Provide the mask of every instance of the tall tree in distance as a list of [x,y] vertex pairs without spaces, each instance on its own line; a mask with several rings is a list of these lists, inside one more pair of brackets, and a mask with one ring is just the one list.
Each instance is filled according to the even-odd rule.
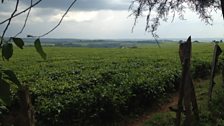
[[161,20],[166,21],[168,20],[168,15],[171,14],[173,15],[173,20],[175,16],[177,16],[181,19],[184,19],[184,13],[185,13],[187,9],[189,9],[196,13],[202,21],[210,25],[213,20],[212,21],[212,16],[211,12],[214,11],[221,10],[224,18],[224,0],[133,0],[130,6],[130,10],[132,11],[132,15],[136,16],[135,17],[134,27],[138,18],[143,15],[143,11],[144,13],[146,12],[147,13],[146,20],[146,24],[145,31],[151,32],[154,38],[159,36],[155,33],[159,25]]

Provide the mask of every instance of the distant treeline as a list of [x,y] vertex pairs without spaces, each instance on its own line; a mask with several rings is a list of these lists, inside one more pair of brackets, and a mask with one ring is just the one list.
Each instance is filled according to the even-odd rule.
[[[154,40],[88,40],[70,39],[41,39],[41,42],[43,46],[47,46],[64,47],[79,47],[96,48],[135,48],[139,45],[144,44],[156,44],[158,43]],[[33,39],[25,38],[24,41],[26,42],[26,46],[33,46]],[[158,42],[162,42],[160,43],[167,42],[174,42],[176,41],[168,40],[158,40]]]
[[57,43],[53,46],[60,47],[81,47],[96,48],[121,48],[130,47],[134,47],[138,44],[128,44],[124,45],[123,43],[123,45],[120,43],[108,43],[94,44],[81,44],[67,43]]

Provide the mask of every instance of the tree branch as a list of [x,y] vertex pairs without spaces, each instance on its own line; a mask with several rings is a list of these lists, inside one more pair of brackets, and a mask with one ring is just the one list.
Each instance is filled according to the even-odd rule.
[[[14,37],[16,37],[24,31],[22,30],[24,30],[27,23],[27,21],[31,11],[31,8],[30,8],[26,16],[24,24],[21,30],[19,30],[21,31],[17,33]],[[31,0],[31,4],[30,2],[31,5],[29,6],[32,6],[33,0]]]
[[2,45],[4,37],[5,34],[10,24],[13,17],[17,10],[19,4],[19,0],[17,0],[15,8],[11,15],[11,17],[9,18],[7,26],[5,28],[1,37],[1,40],[0,45]]
[[224,0],[221,0],[221,5],[223,17],[224,19]]
[[71,8],[75,3],[77,0],[74,0],[65,12],[56,26],[54,27],[49,31],[41,35],[37,36],[33,36],[33,37],[37,37],[38,38],[43,37],[47,35],[53,31],[60,25],[64,18]]
[[14,16],[7,19],[3,20],[5,21],[0,22],[0,25],[3,24],[8,21],[12,19],[10,18],[12,18],[16,17],[25,12],[29,10],[33,7],[40,3],[42,0],[41,0],[37,1],[37,2],[33,4],[29,7],[22,11],[13,15]]
[[187,8],[193,11],[199,15],[199,18],[204,22],[210,25],[212,21],[212,17],[210,9],[210,7],[212,11],[217,9],[221,9],[223,14],[223,19],[224,17],[224,0],[132,0],[132,2],[129,9],[133,12],[130,14],[134,16],[134,23],[132,28],[132,32],[136,24],[137,19],[141,16],[142,16],[142,13],[148,11],[148,14],[146,18],[146,24],[145,31],[147,31],[151,33],[153,37],[158,36],[154,33],[156,32],[161,20],[166,21],[167,21],[169,17],[169,13],[173,13],[173,20],[176,14],[178,15],[181,20],[184,20],[184,14],[187,9]]

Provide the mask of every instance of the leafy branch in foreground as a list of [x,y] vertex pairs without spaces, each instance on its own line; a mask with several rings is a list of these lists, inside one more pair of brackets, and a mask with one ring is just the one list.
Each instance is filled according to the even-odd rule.
[[[15,39],[13,40],[18,47],[21,48],[21,44],[24,45],[24,43],[21,38],[16,38],[18,35],[22,33],[27,23],[29,15],[30,15],[31,9],[32,8],[41,2],[41,0],[37,1],[38,2],[33,3],[33,0],[31,0],[30,6],[24,10],[18,13],[16,13],[17,9],[19,5],[19,0],[17,0],[16,6],[14,11],[11,15],[11,17],[1,22],[0,21],[0,25],[3,24],[8,21],[8,23],[2,34],[0,43],[0,47],[2,48],[4,47],[3,51],[2,49],[3,59],[8,59],[12,57],[13,51],[13,45],[10,43],[11,39]],[[27,11],[29,11],[28,12],[25,19],[22,29],[12,38],[11,36],[8,41],[4,41],[5,34],[10,24],[12,19],[17,16],[25,12]],[[37,51],[41,56],[42,58],[46,60],[46,52],[45,54],[41,46],[40,40],[39,38],[43,37],[54,31],[62,22],[64,18],[67,14],[69,11],[74,5],[77,0],[74,0],[70,5],[62,16],[57,25],[52,28],[52,29],[47,32],[43,34],[38,36],[28,35],[26,36],[28,37],[37,38],[35,42],[34,41],[34,45]],[[4,2],[3,0],[2,3]],[[5,50],[8,49],[7,51]]]
[[176,15],[181,19],[184,19],[184,13],[189,9],[198,14],[200,19],[206,23],[211,24],[213,20],[212,17],[211,13],[212,11],[216,11],[221,9],[224,18],[224,0],[133,0],[132,3],[129,8],[132,12],[132,14],[135,18],[133,29],[136,24],[137,20],[140,16],[145,15],[142,13],[147,13],[146,18],[146,24],[145,31],[151,32],[153,36],[153,37],[157,38],[158,36],[156,33],[157,30],[161,20],[166,21],[168,20],[169,14],[170,14],[174,15],[172,21]]
[[[10,24],[12,19],[16,12],[19,4],[19,0],[17,0],[15,8],[11,15],[10,19],[9,19],[7,24],[2,34],[1,38],[2,38],[0,42],[0,45],[2,45],[4,36]],[[2,2],[3,2],[3,1],[2,0]]]
[[0,71],[0,83],[1,81],[0,88],[0,101],[2,98],[2,100],[7,106],[10,105],[11,101],[11,93],[10,88],[11,86],[9,82],[10,81],[13,83],[11,84],[16,84],[14,85],[18,87],[16,88],[22,88],[22,86],[16,75],[13,71],[9,70],[6,70],[1,68]]
[[[0,104],[1,106],[3,102],[6,108],[6,109],[10,109],[8,115],[0,119],[0,125],[5,125],[4,123],[5,121],[8,125],[12,125],[16,124],[21,125],[34,126],[35,122],[34,113],[32,105],[28,87],[25,86],[27,85],[22,85],[18,79],[17,80],[16,74],[12,71],[3,69],[1,65],[0,70]],[[7,24],[2,34],[2,36],[0,36],[0,48],[2,52],[2,56],[3,60],[8,60],[12,57],[13,53],[13,43],[18,47],[23,50],[24,45],[24,41],[20,38],[16,37],[22,33],[25,28],[26,25],[31,12],[31,9],[42,1],[42,0],[36,1],[38,2],[33,3],[33,0],[30,0],[30,6],[22,11],[16,13],[19,6],[19,1],[21,0],[17,0],[16,3],[14,11],[11,14],[10,18],[4,20],[4,21],[0,22],[0,26],[1,25],[7,22]],[[75,3],[78,0],[74,0],[70,5],[61,18],[58,24],[45,34],[38,36],[29,35],[26,37],[31,37],[36,38],[35,43],[34,41],[34,46],[36,50],[45,61],[47,57],[47,56],[43,49],[41,45],[40,38],[45,36],[54,31],[62,22],[64,18],[71,8]],[[23,25],[20,31],[13,37],[9,37],[7,41],[5,35],[11,23],[12,19],[20,15],[27,11],[28,11]],[[19,109],[14,112],[14,111],[7,107],[12,106],[11,102],[13,98],[12,97],[11,90],[13,85],[11,84],[15,84],[17,88],[18,89],[16,94],[14,94],[18,97]],[[7,118],[12,118],[15,120],[9,124],[8,123],[8,122],[3,119],[5,118],[7,121]],[[0,1],[3,3],[4,1],[5,0]],[[16,116],[20,116],[19,118]],[[23,118],[22,120],[20,119]]]

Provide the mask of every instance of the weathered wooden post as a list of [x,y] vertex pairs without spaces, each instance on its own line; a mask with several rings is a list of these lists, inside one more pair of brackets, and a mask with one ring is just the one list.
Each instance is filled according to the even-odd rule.
[[18,91],[19,101],[20,110],[18,111],[18,115],[15,121],[16,124],[13,125],[17,126],[35,126],[35,116],[34,109],[32,105],[31,98],[30,96],[28,87],[24,86]]
[[[224,89],[224,63],[222,66],[222,86]],[[224,62],[223,60],[222,62]]]
[[217,44],[215,44],[213,55],[211,66],[211,73],[210,84],[208,93],[209,99],[209,103],[212,99],[212,94],[213,88],[215,84],[214,80],[216,68],[218,60],[219,55],[223,52],[222,51],[219,45]]
[[18,104],[17,106],[13,106],[8,115],[6,115],[1,119],[0,120],[0,126],[35,126],[35,115],[31,100],[31,99],[28,88],[29,87],[23,86],[18,90],[17,95],[18,93]]
[[185,114],[186,118],[184,122],[184,125],[186,126],[190,126],[192,121],[192,109],[197,120],[198,119],[199,119],[198,109],[196,97],[194,89],[194,87],[190,71],[191,53],[191,38],[190,36],[187,40],[187,42],[183,43],[180,44],[179,51],[180,59],[182,67],[182,75],[180,84],[179,93],[178,107],[176,111],[176,126],[180,126],[181,122],[181,114],[182,112]]

